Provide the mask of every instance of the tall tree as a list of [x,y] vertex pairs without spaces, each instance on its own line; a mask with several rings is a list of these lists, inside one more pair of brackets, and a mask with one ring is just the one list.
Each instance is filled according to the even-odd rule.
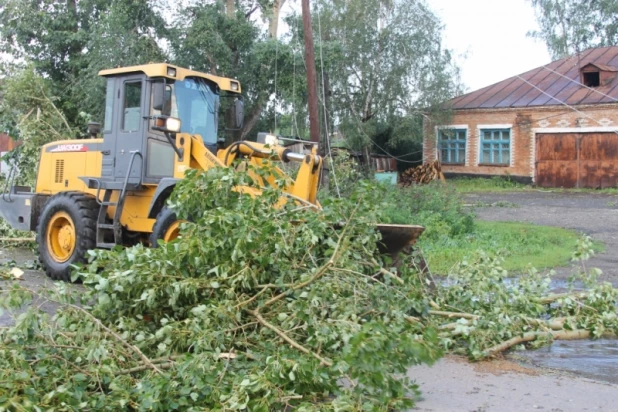
[[[391,128],[389,145],[393,148],[398,145],[398,141],[422,140],[422,114],[460,92],[458,70],[453,61],[450,52],[442,47],[442,25],[424,0],[333,0],[319,2],[314,13],[314,30],[320,55],[318,73],[324,73],[322,85],[330,87],[321,94],[324,100],[329,100],[329,116],[355,150],[376,149],[372,142],[375,136],[382,133],[385,125]],[[395,127],[405,121],[407,126],[414,125],[415,129]],[[421,121],[407,121],[416,117]]]
[[31,62],[37,72],[52,81],[50,90],[59,100],[57,104],[72,125],[84,124],[90,114],[100,119],[103,103],[103,82],[95,76],[99,69],[121,65],[128,65],[163,59],[164,55],[157,41],[165,35],[165,22],[153,6],[153,0],[33,0],[6,0],[0,8],[0,52],[8,53],[15,58]]
[[[181,65],[210,72],[218,75],[238,78],[241,82],[246,99],[245,124],[242,130],[234,136],[235,139],[246,138],[255,130],[256,125],[270,111],[274,110],[273,99],[275,88],[276,70],[283,70],[290,59],[291,49],[276,38],[277,24],[272,23],[273,19],[278,19],[283,0],[264,1],[258,3],[238,1],[215,2],[207,4],[199,3],[184,9],[175,24],[174,35],[170,37],[171,48],[176,62]],[[263,30],[255,21],[253,14],[259,9],[267,17],[270,33]]]
[[592,47],[609,46],[618,44],[618,0],[591,0],[587,1],[575,0],[529,0],[535,9],[540,30],[528,33],[530,36],[544,41],[554,59],[558,59]]

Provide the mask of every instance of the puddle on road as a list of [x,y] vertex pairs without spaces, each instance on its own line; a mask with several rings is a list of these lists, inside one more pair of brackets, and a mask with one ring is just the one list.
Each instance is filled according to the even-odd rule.
[[618,384],[618,339],[600,339],[598,340],[555,341],[552,345],[532,351],[521,352],[517,354],[527,359],[534,365],[539,367],[564,370],[583,377]]
[[[517,353],[537,367],[556,369],[567,371],[582,377],[618,384],[618,339],[600,339],[596,340],[556,341],[551,345],[538,349]],[[552,293],[559,293],[568,292],[569,284],[566,280],[552,279],[551,284]],[[584,290],[584,285],[580,282],[576,282],[572,285],[575,290]]]

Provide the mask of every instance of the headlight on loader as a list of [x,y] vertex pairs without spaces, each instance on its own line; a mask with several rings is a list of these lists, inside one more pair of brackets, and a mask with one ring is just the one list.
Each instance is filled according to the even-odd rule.
[[154,119],[155,125],[154,123],[153,129],[165,132],[177,133],[180,132],[181,124],[180,119],[171,117],[163,116],[159,116]]
[[168,131],[176,133],[180,131],[181,125],[181,121],[176,118],[170,117],[166,119],[166,127]]

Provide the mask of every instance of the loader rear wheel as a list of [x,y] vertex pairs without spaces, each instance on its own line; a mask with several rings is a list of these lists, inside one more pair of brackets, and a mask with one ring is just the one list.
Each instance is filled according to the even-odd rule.
[[63,192],[52,197],[46,204],[40,216],[37,231],[37,242],[40,261],[47,275],[54,280],[70,281],[71,265],[85,263],[87,259],[86,254],[88,250],[96,247],[96,219],[99,206],[93,197],[79,192]]
[[178,238],[180,231],[180,225],[185,221],[178,219],[175,212],[165,206],[157,216],[150,238],[150,243],[152,247],[158,247],[158,240],[163,240],[164,242],[168,242]]

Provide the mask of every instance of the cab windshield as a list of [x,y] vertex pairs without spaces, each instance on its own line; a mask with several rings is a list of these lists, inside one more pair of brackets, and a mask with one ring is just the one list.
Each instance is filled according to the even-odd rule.
[[220,101],[219,95],[214,86],[205,80],[200,78],[185,78],[185,80],[175,82],[173,86],[171,116],[181,119],[181,132],[200,135],[206,145],[212,145],[217,143],[217,136],[218,113]]

